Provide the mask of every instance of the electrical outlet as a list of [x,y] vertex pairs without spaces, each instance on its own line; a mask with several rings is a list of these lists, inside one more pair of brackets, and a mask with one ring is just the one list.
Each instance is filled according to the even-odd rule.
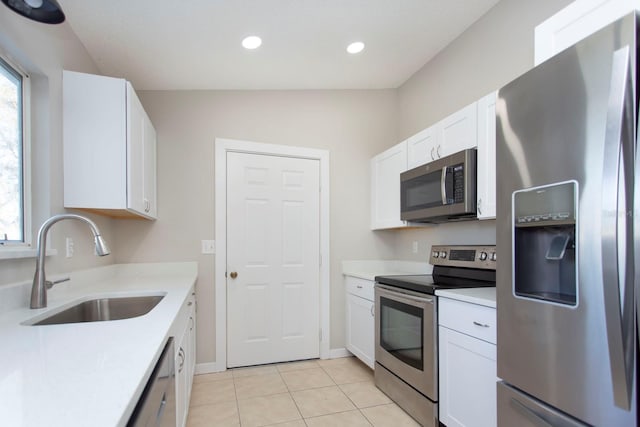
[[71,237],[67,237],[66,240],[66,258],[72,258],[74,253],[74,243],[72,238]]
[[215,254],[215,240],[202,240],[201,242],[202,250],[202,254]]
[[418,253],[418,243],[417,241],[413,241],[412,248],[413,253]]

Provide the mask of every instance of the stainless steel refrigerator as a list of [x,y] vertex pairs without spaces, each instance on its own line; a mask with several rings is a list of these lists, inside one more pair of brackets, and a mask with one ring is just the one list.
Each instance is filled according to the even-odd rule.
[[637,107],[638,17],[633,13],[612,24],[514,80],[499,91],[497,104],[497,281],[498,351],[498,423],[500,427],[527,426],[637,426],[637,366],[638,340],[637,309],[640,244],[640,159],[637,155]]

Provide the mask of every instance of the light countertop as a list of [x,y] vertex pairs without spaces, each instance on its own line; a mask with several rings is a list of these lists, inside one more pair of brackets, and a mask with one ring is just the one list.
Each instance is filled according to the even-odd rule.
[[433,267],[426,262],[400,261],[398,260],[356,260],[352,261],[342,261],[343,273],[346,276],[355,277],[367,280],[373,281],[375,276],[384,275],[400,275],[423,274],[431,274]]
[[[168,338],[173,334],[174,322],[197,277],[196,263],[173,263],[169,264],[138,264],[114,265],[71,274],[71,281],[57,285],[48,292],[48,308],[31,310],[24,298],[26,285],[0,287],[0,299],[13,298],[12,302],[3,301],[0,313],[0,338],[3,345],[0,360],[0,424],[14,427],[125,426]],[[31,326],[21,324],[50,311],[59,311],[80,301],[103,296],[134,296],[166,293],[160,303],[146,315],[131,319],[74,324]]]
[[435,294],[439,297],[444,297],[457,300],[494,308],[496,308],[496,287],[483,287],[481,288],[469,288],[445,290],[436,290]]

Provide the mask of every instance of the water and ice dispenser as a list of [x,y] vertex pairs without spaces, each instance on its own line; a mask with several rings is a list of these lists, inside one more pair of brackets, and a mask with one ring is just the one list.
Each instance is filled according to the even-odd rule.
[[577,182],[571,181],[539,187],[531,188],[514,192],[512,200],[513,216],[514,255],[513,288],[515,296],[571,306],[577,305],[576,235],[577,215]]

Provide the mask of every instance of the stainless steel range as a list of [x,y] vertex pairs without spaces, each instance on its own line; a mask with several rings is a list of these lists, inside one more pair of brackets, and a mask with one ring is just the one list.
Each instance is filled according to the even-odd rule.
[[375,382],[378,387],[415,419],[425,427],[438,427],[438,337],[437,333],[438,313],[435,290],[443,289],[495,286],[496,255],[495,246],[433,246],[429,262],[434,266],[432,275],[409,275],[377,276],[375,288],[375,315],[376,319],[375,338]]

